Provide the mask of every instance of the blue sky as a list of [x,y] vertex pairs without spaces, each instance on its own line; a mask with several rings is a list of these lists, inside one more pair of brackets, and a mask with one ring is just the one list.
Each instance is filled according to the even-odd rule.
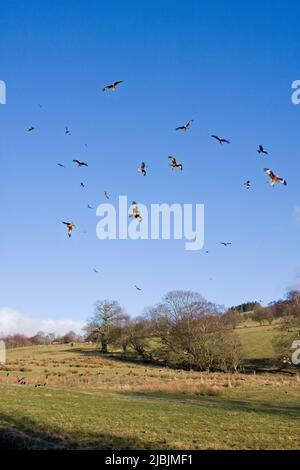
[[[96,299],[115,298],[133,315],[141,313],[144,307],[155,303],[170,289],[189,289],[199,291],[208,299],[228,306],[249,300],[261,299],[266,303],[283,295],[288,288],[297,285],[299,270],[300,225],[295,221],[294,209],[299,204],[299,131],[300,107],[291,103],[291,83],[299,77],[299,6],[293,2],[271,1],[184,2],[164,1],[139,2],[65,1],[11,1],[1,5],[0,26],[1,79],[7,84],[7,104],[0,107],[1,136],[0,143],[1,173],[0,199],[1,227],[1,289],[0,306],[18,310],[37,319],[65,319],[84,321],[91,313]],[[98,217],[86,207],[104,202],[103,190],[109,191],[113,204],[121,194],[144,203],[205,203],[205,249],[198,252],[185,252],[183,241],[99,241],[95,233]],[[266,165],[287,179],[288,187],[268,187],[263,169]],[[185,165],[184,171],[170,175],[167,158],[172,153]],[[115,94],[101,93],[101,86],[116,80],[125,80]],[[78,228],[69,240],[61,220],[74,220]],[[175,133],[174,127],[194,118],[193,126],[188,133]],[[230,139],[231,145],[221,147],[209,137],[215,133]],[[149,174],[145,179],[135,170],[142,160],[149,164]],[[89,168],[77,169],[72,165],[73,157],[88,161]],[[267,147],[271,156],[261,158],[255,150],[260,143]],[[243,189],[243,181],[252,180],[252,191]],[[218,243],[225,239],[234,244],[226,249]],[[71,129],[72,136],[64,136],[65,125]],[[30,125],[37,127],[33,134],[25,132]],[[57,168],[57,162],[65,163],[66,169]],[[134,290],[134,283],[142,287],[141,293]],[[80,180],[86,183],[86,189],[79,188]],[[93,271],[94,266],[100,270],[97,276]]]

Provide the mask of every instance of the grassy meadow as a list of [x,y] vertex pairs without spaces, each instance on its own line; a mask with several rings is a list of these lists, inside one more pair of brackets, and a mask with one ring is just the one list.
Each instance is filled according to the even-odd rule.
[[245,348],[245,364],[256,364],[257,368],[246,374],[211,373],[177,370],[141,363],[132,355],[123,358],[116,352],[105,357],[91,344],[58,345],[40,346],[9,350],[7,364],[0,369],[0,448],[63,449],[300,449],[300,375],[275,372],[272,368],[267,372],[267,363],[274,355],[271,342],[275,327],[269,326],[260,327],[254,324],[237,330]]

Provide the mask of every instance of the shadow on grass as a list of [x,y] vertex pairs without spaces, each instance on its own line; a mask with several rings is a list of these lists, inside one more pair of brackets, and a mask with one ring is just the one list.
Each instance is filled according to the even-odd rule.
[[276,364],[274,359],[270,358],[248,358],[243,360],[243,366],[248,369],[251,370],[261,371],[265,372],[267,370],[272,370],[277,369]]
[[258,358],[254,359],[250,358],[248,359],[244,359],[242,364],[244,368],[246,373],[254,371],[258,373],[283,373],[291,375],[295,375],[297,371],[294,369],[289,369],[282,366],[281,368],[277,358]]
[[[68,350],[68,352],[78,353],[84,356],[91,356],[95,357],[96,356],[103,359],[119,361],[119,362],[133,364],[145,365],[145,364],[160,368],[166,367],[165,362],[160,362],[156,360],[148,358],[143,358],[139,357],[136,353],[132,352],[125,353],[115,352],[111,352],[103,354],[98,349],[88,350],[83,349],[79,348],[73,348]],[[175,369],[176,367],[167,366]]]
[[138,438],[132,437],[121,436],[105,433],[90,432],[90,434],[81,438],[76,438],[51,428],[42,426],[36,421],[27,417],[14,417],[1,413],[0,416],[0,450],[78,450],[82,449],[87,450],[127,450],[144,449],[148,450],[160,448],[159,442],[146,442]]
[[238,413],[239,412],[265,414],[278,417],[293,418],[300,421],[300,405],[288,404],[274,404],[265,401],[245,400],[238,400],[228,397],[219,397],[201,396],[197,397],[189,395],[159,392],[119,392],[128,397],[150,400],[167,401],[170,403],[174,401],[190,404],[195,406],[215,408],[216,411],[226,411]]
[[[151,367],[164,368],[168,368],[174,370],[190,370],[189,367],[179,366],[175,364],[169,364],[164,361],[160,361],[148,358],[142,358],[133,352],[124,353],[116,352],[112,352],[104,354],[99,351],[99,349],[88,350],[80,348],[72,348],[66,351],[80,354],[84,356],[96,356],[103,359],[112,360],[124,363],[142,365],[150,365]],[[293,369],[288,369],[279,367],[278,362],[275,358],[263,358],[255,359],[249,358],[242,361],[241,365],[245,373],[247,374],[255,372],[258,373],[282,373],[291,375],[295,375],[297,371]]]

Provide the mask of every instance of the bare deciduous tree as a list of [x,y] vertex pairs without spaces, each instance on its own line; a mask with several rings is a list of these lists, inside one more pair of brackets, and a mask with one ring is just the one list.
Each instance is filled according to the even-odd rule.
[[203,370],[220,369],[237,369],[240,356],[240,343],[237,337],[220,314],[222,310],[218,306],[205,300],[200,294],[188,291],[176,291],[168,293],[164,298],[163,302],[155,307],[149,312],[156,334],[161,339],[161,346],[156,352],[160,358],[164,358],[168,362],[192,368],[198,368]]
[[117,338],[119,329],[123,322],[127,317],[123,309],[117,301],[105,300],[101,301],[97,301],[95,305],[95,310],[94,314],[88,321],[86,328],[85,328],[88,334],[91,334],[92,332],[96,332],[98,336],[98,340],[101,345],[101,353],[108,353],[108,345],[112,342]]

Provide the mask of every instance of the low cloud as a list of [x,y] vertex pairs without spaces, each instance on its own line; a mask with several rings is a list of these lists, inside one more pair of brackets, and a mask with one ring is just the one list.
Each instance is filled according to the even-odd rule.
[[0,307],[0,336],[4,336],[19,333],[28,336],[32,336],[39,331],[47,333],[53,332],[57,335],[63,335],[71,330],[81,335],[84,323],[70,320],[42,320],[34,319],[22,313],[12,309],[4,307]]

